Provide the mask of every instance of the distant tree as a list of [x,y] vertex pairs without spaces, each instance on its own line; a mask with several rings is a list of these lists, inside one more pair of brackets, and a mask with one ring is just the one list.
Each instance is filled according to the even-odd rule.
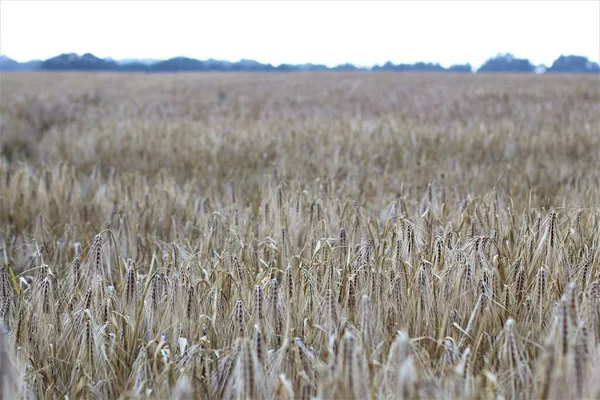
[[38,69],[41,63],[42,62],[38,60],[34,60],[22,63],[12,59],[4,55],[0,55],[0,71],[29,71]]
[[476,72],[510,72],[529,73],[534,72],[536,67],[527,59],[523,59],[515,58],[511,53],[500,54],[493,58],[488,59]]
[[562,55],[554,61],[551,67],[545,71],[549,73],[600,73],[600,67],[598,63],[589,61],[587,57],[572,55],[566,56]]
[[254,60],[243,59],[239,61],[232,64],[232,71],[271,71],[276,70],[274,66],[270,64],[263,64]]
[[468,73],[472,73],[473,71],[472,65],[468,63],[466,64],[457,64],[451,65],[448,69],[447,67],[447,71],[452,72]]
[[345,64],[336,65],[338,66],[333,67],[333,70],[340,71],[355,71],[362,70],[353,64],[347,63],[343,63]]
[[71,70],[94,71],[114,71],[119,69],[119,65],[115,62],[101,59],[89,53],[85,53],[84,55],[80,56],[74,53],[70,53],[66,54],[63,54],[46,60],[41,63],[41,69],[48,70]]
[[305,64],[297,66],[300,70],[309,71],[326,71],[331,69],[326,66],[327,65],[321,64],[312,64],[308,63],[310,64]]
[[185,57],[176,57],[167,60],[155,63],[150,66],[149,71],[154,72],[180,72],[201,71],[206,70],[205,62]]
[[395,66],[391,61],[387,61],[383,66],[376,65],[373,67],[372,68],[373,71],[380,71],[378,70],[385,71],[390,71],[394,70]]
[[389,61],[382,66],[376,66],[372,68],[375,71],[393,71],[408,72],[412,71],[417,72],[442,72],[447,70],[438,63],[430,63],[418,62],[414,64],[394,64]]
[[294,66],[290,64],[280,64],[274,69],[277,71],[279,71],[286,72],[295,70]]

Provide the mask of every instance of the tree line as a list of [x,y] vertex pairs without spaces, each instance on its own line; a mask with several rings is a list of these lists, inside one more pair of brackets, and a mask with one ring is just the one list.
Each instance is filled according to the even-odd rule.
[[89,53],[79,55],[72,53],[65,53],[43,61],[35,60],[22,63],[11,59],[5,55],[0,56],[0,71],[37,71],[67,71],[71,70],[92,71],[153,72],[232,71],[355,71],[363,70],[382,71],[395,71],[481,73],[507,72],[516,73],[600,73],[599,63],[590,61],[587,57],[575,55],[562,55],[554,61],[550,68],[543,65],[534,65],[527,59],[516,58],[510,53],[499,54],[490,58],[476,70],[471,64],[458,64],[448,67],[444,67],[437,63],[418,62],[413,64],[395,64],[391,62],[370,67],[360,67],[347,63],[332,67],[320,64],[282,64],[278,65],[266,64],[251,60],[242,60],[235,62],[211,59],[207,60],[200,60],[184,57],[177,57],[165,60],[137,60],[119,61],[99,58]]

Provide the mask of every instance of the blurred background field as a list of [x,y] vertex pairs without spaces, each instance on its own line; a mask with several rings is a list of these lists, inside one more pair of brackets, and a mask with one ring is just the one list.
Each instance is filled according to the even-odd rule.
[[244,192],[263,188],[266,176],[290,183],[314,184],[315,180],[330,181],[339,192],[377,208],[397,199],[401,185],[409,196],[423,191],[431,179],[446,183],[458,197],[475,196],[498,190],[520,201],[530,194],[533,204],[544,206],[580,206],[596,204],[600,155],[600,84],[596,75],[494,75],[363,73],[325,73],[283,74],[179,74],[7,73],[2,75],[1,142],[3,157],[35,166],[64,163],[86,175],[94,166],[151,179],[161,174],[179,183],[192,183],[203,195],[209,190],[224,191],[226,182],[235,181]]

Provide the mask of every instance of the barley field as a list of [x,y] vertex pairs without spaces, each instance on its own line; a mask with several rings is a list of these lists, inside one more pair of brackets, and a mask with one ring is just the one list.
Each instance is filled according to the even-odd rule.
[[599,76],[478,74],[324,73],[119,74],[115,73],[1,73],[0,82],[0,399],[33,399],[600,399],[600,80]]

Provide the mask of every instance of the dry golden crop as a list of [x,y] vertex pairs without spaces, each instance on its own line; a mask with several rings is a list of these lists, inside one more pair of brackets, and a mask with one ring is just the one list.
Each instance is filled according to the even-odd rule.
[[327,73],[216,74],[1,73],[0,81],[0,398],[414,399],[434,398],[531,399],[598,398],[600,394],[600,163],[600,78],[596,76]]

